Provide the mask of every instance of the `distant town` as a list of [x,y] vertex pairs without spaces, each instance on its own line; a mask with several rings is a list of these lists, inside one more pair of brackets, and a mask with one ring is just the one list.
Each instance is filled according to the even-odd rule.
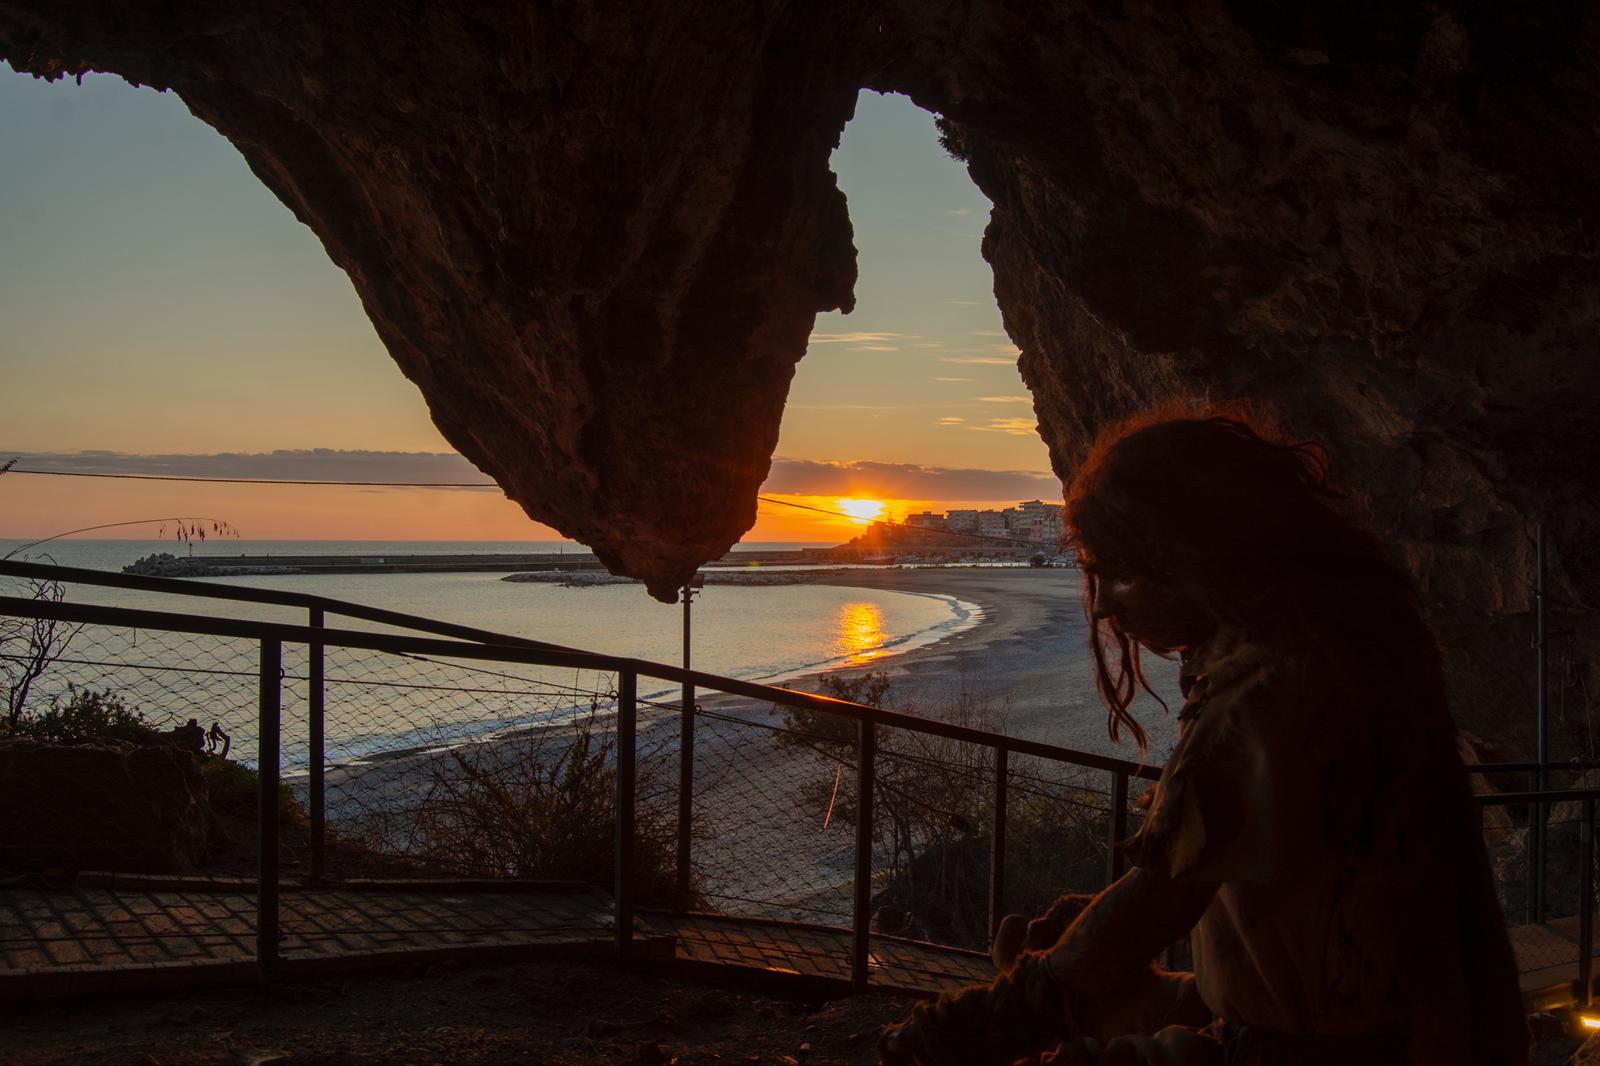
[[1032,559],[1036,562],[1054,562],[1069,554],[1060,546],[1065,529],[1064,506],[1032,499],[1002,510],[957,509],[942,513],[926,512],[909,515],[903,523],[875,522],[857,538],[833,548],[803,550],[810,560],[838,562],[941,562]]
[[1037,542],[1053,548],[1058,545],[1064,533],[1064,505],[1032,500],[1004,510],[953,510],[942,513],[926,512],[907,516],[903,525],[909,528],[957,534],[971,534]]

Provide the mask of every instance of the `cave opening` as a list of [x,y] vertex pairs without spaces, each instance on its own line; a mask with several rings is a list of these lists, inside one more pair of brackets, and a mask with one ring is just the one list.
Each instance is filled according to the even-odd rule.
[[[1017,370],[1017,350],[1004,331],[981,241],[991,206],[960,163],[940,145],[935,116],[904,96],[863,90],[830,163],[848,203],[859,270],[854,311],[818,314],[805,357],[796,368],[776,455],[775,471],[794,458],[841,465],[854,473],[845,490],[860,495],[889,494],[888,516],[900,518],[920,510],[1014,505],[1010,486],[982,489],[977,471],[1049,473],[1049,454],[1038,433],[1031,400]],[[882,470],[888,466],[923,469],[921,477],[885,487]]]

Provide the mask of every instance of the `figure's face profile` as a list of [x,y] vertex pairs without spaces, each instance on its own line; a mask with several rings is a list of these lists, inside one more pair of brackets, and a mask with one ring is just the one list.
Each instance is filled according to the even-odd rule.
[[1164,654],[1185,650],[1203,641],[1208,634],[1208,612],[1173,580],[1118,563],[1088,558],[1082,562],[1083,571],[1095,582],[1092,617],[1109,621],[1126,636],[1153,652]]

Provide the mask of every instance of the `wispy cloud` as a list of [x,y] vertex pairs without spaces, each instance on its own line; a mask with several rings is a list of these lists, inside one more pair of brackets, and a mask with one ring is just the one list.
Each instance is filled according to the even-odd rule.
[[868,345],[858,345],[850,347],[848,351],[869,352],[891,352],[900,350],[897,346],[892,345],[870,344]]
[[965,424],[965,418],[954,416],[948,416],[938,420],[937,424],[941,426],[957,426]]
[[966,427],[972,430],[983,432],[995,432],[1018,436],[1033,436],[1037,431],[1036,423],[1031,419],[1016,417],[1018,418],[991,419],[986,426],[973,425]]
[[966,217],[972,214],[972,209],[969,207],[959,207],[961,208],[948,209],[943,212],[944,215],[954,217]]
[[969,377],[961,377],[942,376],[931,379],[936,382],[953,383],[958,383],[971,382],[973,379]]
[[975,300],[949,299],[947,303],[953,306],[980,306],[980,302]]
[[895,332],[878,332],[859,331],[839,333],[813,332],[808,336],[808,343],[812,345],[841,344],[859,344],[882,343],[902,338],[907,335]]
[[962,468],[947,468],[862,461],[837,462],[787,458],[774,459],[763,492],[805,495],[848,495],[854,492],[869,492],[892,498],[931,500],[983,500],[1059,498],[1060,482],[1051,472],[1003,471]]
[[975,398],[977,402],[991,404],[1031,404],[1033,399],[1029,396],[984,396]]
[[905,405],[840,404],[804,404],[793,403],[786,405],[789,410],[836,411],[887,411],[908,409]]
[[948,364],[971,365],[1000,365],[1011,366],[1015,364],[1015,359],[993,356],[962,356],[958,357],[940,357],[939,361]]
[[489,489],[498,487],[461,455],[454,453],[403,452],[320,449],[293,449],[259,453],[135,454],[99,450],[49,453],[32,453],[0,450],[6,456],[21,456],[17,468],[83,473],[209,478],[447,484],[473,483]]
[[921,341],[909,344],[906,346],[913,349],[939,349],[944,347],[943,343],[939,341]]
[[986,330],[980,331],[970,331],[969,335],[977,337],[996,338],[1003,338],[1007,335],[1002,331]]

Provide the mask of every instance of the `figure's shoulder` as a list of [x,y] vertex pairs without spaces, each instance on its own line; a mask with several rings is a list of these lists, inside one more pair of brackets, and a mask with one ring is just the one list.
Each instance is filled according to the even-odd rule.
[[1222,629],[1185,664],[1184,672],[1190,679],[1187,701],[1191,704],[1209,704],[1259,699],[1281,685],[1285,679],[1300,672],[1306,658],[1301,651],[1282,642],[1248,634],[1234,629]]

